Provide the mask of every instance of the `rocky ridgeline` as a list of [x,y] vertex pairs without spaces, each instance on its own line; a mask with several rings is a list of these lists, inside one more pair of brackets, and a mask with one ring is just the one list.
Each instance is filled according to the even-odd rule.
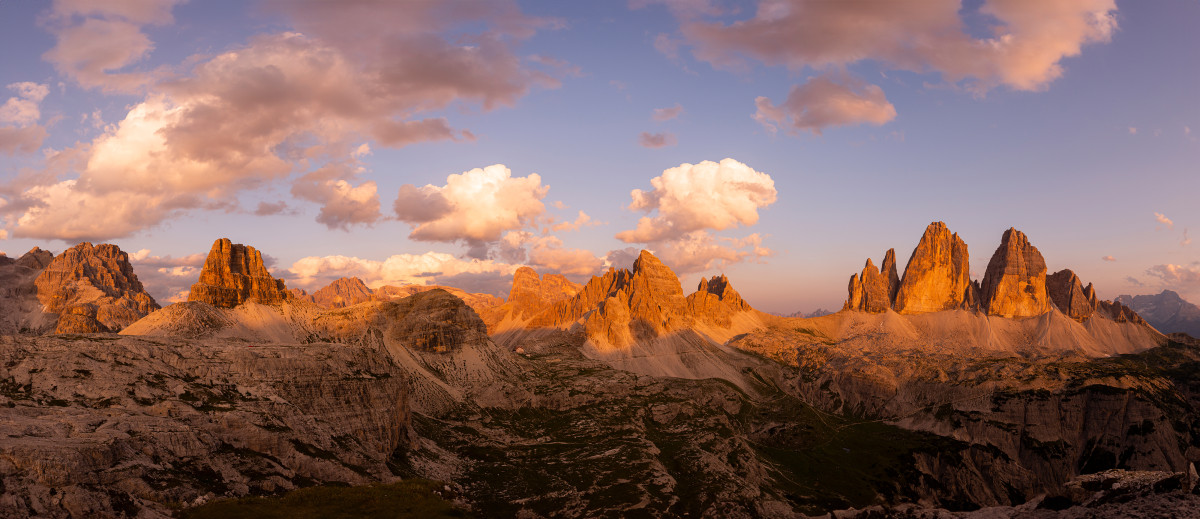
[[307,297],[307,299],[324,308],[342,308],[370,301],[373,297],[373,292],[362,280],[356,277],[344,277],[336,280]]
[[127,254],[115,245],[105,244],[95,246],[85,241],[65,251],[49,263],[36,279],[37,296],[47,312],[59,314],[55,333],[88,333],[118,331],[160,307],[156,301],[148,294],[134,272]]
[[478,313],[482,313],[489,309],[503,304],[504,300],[490,294],[470,293],[457,288],[438,285],[409,285],[397,286],[387,285],[374,289],[369,288],[362,280],[356,277],[343,277],[334,281],[310,295],[302,290],[296,289],[289,290],[296,299],[308,301],[322,308],[333,309],[349,307],[370,301],[394,301],[424,292],[441,289],[457,297]]
[[547,275],[538,280],[536,272],[527,268],[519,269],[514,276],[514,288],[507,303],[484,316],[491,332],[495,332],[507,325],[525,329],[551,328],[568,329],[579,323],[588,338],[603,349],[624,349],[638,343],[700,326],[729,328],[736,314],[754,311],[732,287],[724,274],[701,281],[695,293],[685,296],[677,275],[650,252],[642,251],[630,269],[610,269],[601,276],[594,276],[580,288],[559,276]]
[[968,247],[956,233],[952,234],[943,222],[933,222],[927,228],[909,260],[902,277],[897,281],[893,248],[886,252],[881,270],[869,258],[862,272],[851,276],[844,310],[880,313],[893,310],[901,314],[918,314],[959,309],[975,310],[988,315],[1010,318],[1034,317],[1056,309],[1082,323],[1097,312],[1117,322],[1147,323],[1136,312],[1119,302],[1098,301],[1092,284],[1085,286],[1070,269],[1048,275],[1044,258],[1024,233],[1012,228],[1004,232],[1000,244],[989,261],[982,283],[970,280]]
[[283,280],[274,278],[265,267],[261,253],[253,247],[240,244],[232,244],[228,238],[222,238],[215,241],[206,260],[197,283],[192,285],[187,301],[204,302],[220,308],[233,308],[248,301],[264,304],[273,304],[285,301],[295,297],[287,289]]
[[1200,337],[1200,308],[1184,299],[1176,292],[1169,290],[1165,290],[1158,295],[1140,295],[1136,296],[1124,295],[1119,296],[1113,301],[1127,306],[1147,320],[1153,326],[1164,333],[1186,333],[1194,337]]
[[58,333],[89,333],[118,331],[160,307],[144,288],[134,273],[127,254],[112,244],[93,245],[85,242],[68,249],[58,256],[36,247],[17,260],[0,261],[0,284],[4,285],[0,297],[0,307],[3,311],[0,327],[7,332]]

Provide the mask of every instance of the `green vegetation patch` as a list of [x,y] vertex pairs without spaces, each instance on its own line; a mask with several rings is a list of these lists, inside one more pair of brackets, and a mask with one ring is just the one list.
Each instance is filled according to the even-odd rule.
[[249,518],[269,519],[350,518],[452,518],[471,517],[466,511],[457,507],[442,494],[441,483],[425,480],[407,480],[396,483],[348,487],[321,486],[296,490],[275,497],[247,497],[214,501],[200,506],[182,511],[180,517],[187,519],[226,519]]

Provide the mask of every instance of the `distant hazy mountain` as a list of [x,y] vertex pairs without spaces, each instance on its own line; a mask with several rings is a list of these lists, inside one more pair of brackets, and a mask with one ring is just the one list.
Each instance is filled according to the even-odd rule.
[[1124,295],[1120,296],[1115,300],[1132,308],[1158,330],[1163,333],[1183,332],[1195,337],[1200,337],[1200,308],[1180,297],[1175,291],[1166,290],[1156,295],[1140,295],[1136,296]]

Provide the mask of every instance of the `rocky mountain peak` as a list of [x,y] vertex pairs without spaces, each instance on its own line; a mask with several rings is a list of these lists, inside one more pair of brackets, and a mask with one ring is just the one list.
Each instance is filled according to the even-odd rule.
[[1164,333],[1186,333],[1194,337],[1200,337],[1200,307],[1185,300],[1176,292],[1169,290],[1165,290],[1158,294],[1136,295],[1138,296],[1122,295],[1117,297],[1115,303],[1124,305],[1143,317],[1154,327]]
[[1085,288],[1076,274],[1071,269],[1064,269],[1046,277],[1048,295],[1053,303],[1061,312],[1075,320],[1082,322],[1087,320],[1095,310],[1097,303],[1094,290],[1090,284]]
[[53,253],[37,247],[34,247],[15,261],[16,265],[36,270],[40,270],[48,266],[54,257]]
[[894,250],[889,250],[885,255],[883,272],[875,267],[872,259],[868,258],[861,273],[852,275],[848,287],[849,297],[843,308],[845,309],[877,313],[885,312],[893,306],[895,292],[898,287],[898,281],[893,281],[896,276]]
[[945,223],[938,221],[928,226],[908,262],[895,299],[894,307],[897,312],[907,314],[934,312],[972,306],[975,302],[970,299],[969,258],[967,244],[955,233],[951,233]]
[[981,301],[984,311],[991,315],[1007,317],[1029,317],[1043,314],[1050,309],[1046,285],[1046,264],[1038,249],[1031,244],[1025,234],[1011,227],[1004,233],[1000,244],[990,260],[981,287]]
[[343,308],[371,300],[374,292],[360,279],[356,277],[342,277],[313,293],[309,298],[313,303],[326,308]]
[[[127,254],[114,244],[95,245],[85,242],[76,245],[51,260],[35,280],[38,300],[44,305],[46,312],[59,314],[56,333],[80,333],[117,331],[155,310],[160,308],[156,301],[148,294],[134,273]],[[31,251],[26,257],[43,255]]]
[[533,269],[527,266],[522,266],[515,271],[513,277],[513,284],[507,301],[516,317],[523,319],[536,315],[555,303],[568,299],[578,293],[582,286],[569,280],[564,276],[557,274],[546,274],[541,276]]
[[188,300],[205,302],[218,307],[232,308],[250,300],[263,304],[275,304],[289,299],[293,296],[287,289],[283,280],[272,277],[264,265],[261,253],[253,247],[240,244],[233,244],[228,238],[221,238],[214,242],[200,275],[199,281],[191,287]]

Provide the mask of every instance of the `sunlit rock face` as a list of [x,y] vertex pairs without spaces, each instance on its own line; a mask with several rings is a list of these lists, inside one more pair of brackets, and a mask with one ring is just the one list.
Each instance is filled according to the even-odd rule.
[[[37,296],[47,313],[59,314],[55,333],[86,333],[117,331],[161,307],[148,293],[134,273],[127,254],[114,244],[93,245],[85,242],[70,248],[48,262],[35,281]],[[26,255],[32,258],[31,262],[42,263],[43,257]]]
[[363,281],[356,277],[344,277],[336,280],[306,298],[324,308],[343,308],[371,300],[373,296],[373,291],[367,287]]
[[889,249],[886,254],[881,268],[877,268],[869,257],[861,273],[852,275],[848,288],[848,299],[843,308],[845,309],[877,313],[885,312],[893,306],[896,294],[899,289],[900,282],[896,270],[894,249]]
[[275,304],[289,299],[293,296],[287,289],[283,280],[272,277],[263,263],[261,253],[253,247],[240,244],[232,244],[228,238],[222,238],[214,242],[200,275],[199,281],[191,287],[188,300],[205,302],[218,307],[231,308],[248,301],[252,301],[263,304]]
[[901,314],[915,314],[955,309],[974,305],[969,298],[971,287],[969,276],[969,260],[967,244],[955,233],[951,233],[945,224],[939,221],[928,226],[908,262],[895,299],[894,309]]
[[981,304],[986,314],[1004,317],[1029,317],[1043,314],[1050,310],[1050,301],[1046,285],[1046,266],[1043,257],[1022,232],[1011,228],[1004,233],[1000,244],[990,260],[982,283]]

